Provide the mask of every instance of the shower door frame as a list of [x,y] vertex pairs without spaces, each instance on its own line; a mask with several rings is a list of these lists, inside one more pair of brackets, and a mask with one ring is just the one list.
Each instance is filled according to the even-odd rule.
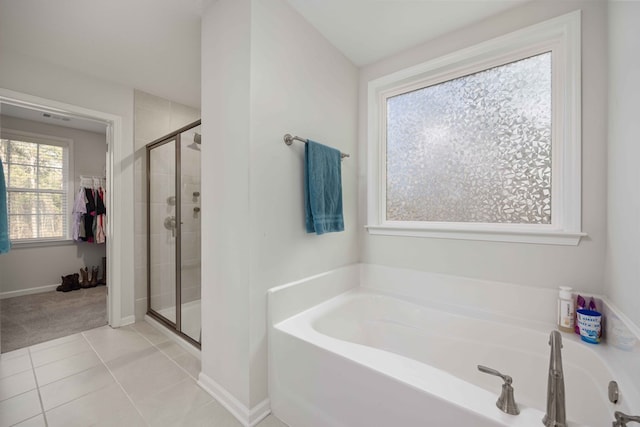
[[[182,220],[181,204],[182,200],[181,181],[181,134],[191,129],[201,125],[201,120],[197,120],[146,145],[146,164],[147,228],[147,314],[176,334],[199,349],[201,348],[201,342],[194,339],[181,331],[182,299],[181,275],[182,265],[181,241],[182,237]],[[151,150],[167,144],[175,141],[175,216],[176,220],[175,237],[175,281],[176,295],[175,299],[176,315],[176,321],[173,322],[155,310],[151,306],[151,246],[150,242],[151,234],[151,207],[150,198],[151,182],[150,175],[151,169],[150,160]]]

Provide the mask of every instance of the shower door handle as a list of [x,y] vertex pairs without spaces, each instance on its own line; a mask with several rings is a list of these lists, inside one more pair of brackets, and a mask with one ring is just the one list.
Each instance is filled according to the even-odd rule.
[[171,230],[172,236],[173,237],[175,237],[175,234],[177,226],[177,221],[175,216],[170,216],[165,218],[164,222],[164,226],[167,230]]

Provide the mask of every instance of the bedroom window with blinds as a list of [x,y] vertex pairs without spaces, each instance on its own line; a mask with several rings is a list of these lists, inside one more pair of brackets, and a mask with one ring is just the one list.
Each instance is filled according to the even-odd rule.
[[40,242],[46,241],[67,240],[69,227],[69,186],[68,181],[69,173],[71,141],[20,132],[3,130],[0,142],[0,156],[4,165],[7,193],[9,228],[10,238],[13,243]]

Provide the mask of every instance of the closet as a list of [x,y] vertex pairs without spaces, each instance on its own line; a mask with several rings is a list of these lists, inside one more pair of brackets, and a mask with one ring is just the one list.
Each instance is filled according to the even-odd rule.
[[106,183],[104,178],[80,176],[80,185],[74,199],[72,231],[73,235],[73,240],[91,243],[102,244],[106,242],[106,206],[105,202],[106,198]]

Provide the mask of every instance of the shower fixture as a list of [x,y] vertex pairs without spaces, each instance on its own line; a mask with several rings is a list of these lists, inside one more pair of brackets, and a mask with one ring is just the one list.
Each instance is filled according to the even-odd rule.
[[196,132],[195,131],[193,141],[191,144],[187,145],[187,147],[196,150],[200,151],[201,139],[201,134]]

